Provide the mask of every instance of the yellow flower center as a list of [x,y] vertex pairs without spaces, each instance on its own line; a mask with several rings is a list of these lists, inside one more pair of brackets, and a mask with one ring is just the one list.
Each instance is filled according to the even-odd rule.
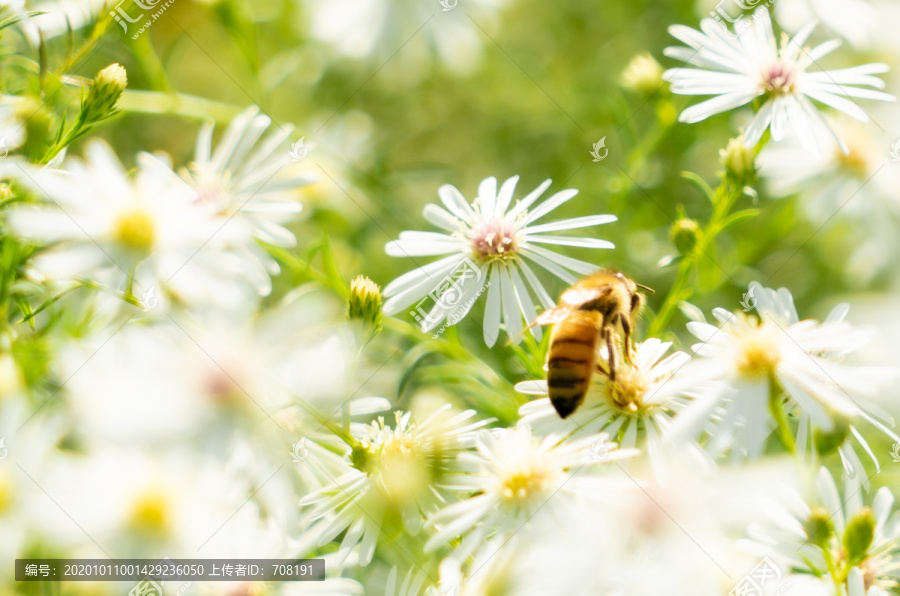
[[529,469],[511,474],[504,478],[502,482],[500,494],[502,499],[508,502],[518,502],[523,501],[542,490],[545,482],[545,476],[540,471],[533,469]]
[[155,224],[150,214],[140,208],[123,213],[119,216],[115,224],[115,240],[129,250],[139,253],[149,253],[153,247],[156,236]]
[[131,508],[130,524],[141,532],[161,534],[166,533],[170,525],[169,501],[164,494],[153,489],[137,497]]
[[848,143],[848,153],[846,154],[839,150],[836,150],[836,157],[839,167],[849,172],[854,175],[866,175],[869,170],[867,162],[862,152],[852,144]]
[[741,375],[750,378],[754,378],[762,376],[767,376],[774,372],[780,361],[781,357],[777,343],[772,336],[772,330],[762,326],[759,326],[750,330],[740,338],[741,344],[738,349],[736,360],[736,366]]
[[622,367],[616,370],[616,380],[607,383],[607,395],[614,407],[626,414],[633,414],[639,412],[644,406],[643,399],[647,391],[648,383],[644,376],[638,369],[631,367]]
[[13,499],[13,485],[9,477],[4,474],[0,474],[0,515],[4,514],[11,507]]
[[380,483],[386,490],[387,496],[393,504],[402,505],[415,500],[434,478],[436,472],[428,460],[428,456],[420,439],[414,428],[410,428],[403,432],[395,432],[388,435],[385,440],[370,472],[378,473]]

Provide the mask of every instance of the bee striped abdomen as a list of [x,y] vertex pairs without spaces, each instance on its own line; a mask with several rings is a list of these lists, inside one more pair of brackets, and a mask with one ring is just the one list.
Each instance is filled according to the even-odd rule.
[[602,316],[596,312],[579,311],[571,315],[554,327],[551,337],[547,364],[548,368],[547,381],[551,403],[562,418],[566,418],[582,403],[591,381],[595,360],[598,331],[602,322]]

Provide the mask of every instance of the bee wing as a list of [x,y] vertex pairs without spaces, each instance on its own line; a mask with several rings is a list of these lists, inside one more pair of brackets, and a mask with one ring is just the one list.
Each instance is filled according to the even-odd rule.
[[566,306],[560,306],[546,310],[536,317],[532,325],[551,325],[556,324],[565,319],[570,314],[572,309]]
[[566,318],[571,312],[571,308],[564,306],[559,306],[546,310],[540,314],[524,329],[515,336],[509,340],[508,345],[513,344],[517,339],[523,335],[533,327],[537,325],[542,326],[556,324]]
[[568,307],[577,307],[596,299],[600,298],[604,292],[603,288],[580,288],[574,287],[567,290],[561,295],[560,302]]

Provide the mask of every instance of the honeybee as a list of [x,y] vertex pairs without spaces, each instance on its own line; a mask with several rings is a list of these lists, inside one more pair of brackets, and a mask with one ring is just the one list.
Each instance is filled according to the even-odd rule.
[[[533,323],[539,325],[555,325],[551,333],[547,363],[547,382],[551,403],[562,418],[566,418],[580,406],[590,385],[592,376],[596,367],[614,382],[616,371],[614,339],[618,339],[618,329],[622,331],[623,349],[626,360],[632,364],[632,334],[635,327],[635,321],[646,301],[639,289],[654,292],[649,288],[636,283],[621,272],[610,269],[602,269],[582,279],[563,292],[558,305],[540,314]],[[598,341],[605,341],[608,357],[608,370],[596,365],[599,349]]]

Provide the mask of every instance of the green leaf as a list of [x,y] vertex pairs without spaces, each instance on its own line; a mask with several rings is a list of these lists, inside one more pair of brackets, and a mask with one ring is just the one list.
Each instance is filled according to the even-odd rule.
[[335,259],[327,233],[323,232],[321,244],[322,248],[322,257],[324,272],[332,288],[345,298],[349,295],[349,289],[337,267]]
[[[20,16],[16,15],[8,18],[0,22],[0,30],[12,26],[21,21]],[[40,15],[45,13],[45,11],[32,11],[26,14],[29,18]]]
[[705,180],[702,177],[695,173],[687,171],[680,172],[682,177],[694,183],[703,193],[714,206],[716,204],[715,193]]
[[758,209],[747,209],[733,213],[725,218],[721,223],[717,232],[725,229],[735,224],[747,219],[758,216],[762,211]]

